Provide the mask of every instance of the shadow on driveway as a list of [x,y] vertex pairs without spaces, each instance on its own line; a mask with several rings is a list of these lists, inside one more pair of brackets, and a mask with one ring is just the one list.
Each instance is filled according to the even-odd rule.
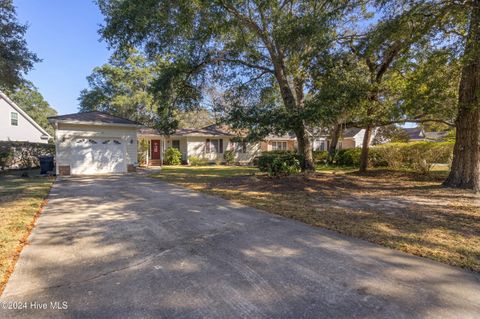
[[[3,307],[7,301],[26,302],[27,309],[19,310],[0,309],[0,318],[177,318],[338,318],[475,318],[480,312],[480,275],[340,235],[217,198],[136,174],[119,176],[69,178],[58,180],[53,187],[48,203],[22,255],[1,299]],[[68,310],[54,310],[50,304],[55,301],[68,303]],[[32,302],[47,303],[47,310],[34,309]]]

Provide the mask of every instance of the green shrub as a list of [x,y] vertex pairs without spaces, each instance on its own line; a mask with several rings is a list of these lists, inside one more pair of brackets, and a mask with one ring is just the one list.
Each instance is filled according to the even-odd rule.
[[204,166],[208,164],[208,160],[204,159],[194,156],[190,156],[188,159],[189,164],[192,166]]
[[405,146],[409,143],[390,143],[382,145],[371,148],[369,154],[369,159],[372,166],[377,167],[383,167],[387,166],[394,169],[398,169],[405,165],[406,159],[406,155]]
[[234,164],[235,158],[235,154],[233,150],[226,150],[223,155],[224,161],[226,165],[230,165]]
[[434,164],[439,163],[445,164],[450,162],[450,159],[453,153],[453,143],[449,142],[438,143],[432,142],[416,142],[414,143],[410,143],[408,147],[407,163],[409,167],[423,174],[429,173]]
[[269,155],[267,154],[276,155],[293,155],[297,154],[296,151],[282,150],[273,150],[271,151],[266,151],[262,152],[262,155]]
[[165,153],[164,164],[169,165],[179,165],[181,164],[182,154],[178,149],[173,147],[170,147],[166,149]]
[[383,155],[383,151],[381,150],[377,147],[373,147],[369,149],[369,165],[372,167],[388,167],[389,165],[384,156]]
[[148,151],[149,147],[148,140],[144,139],[142,139],[138,142],[137,147],[137,160],[140,165],[146,165],[147,161]]
[[426,174],[430,171],[434,164],[450,164],[453,152],[453,142],[432,142],[420,141],[422,142],[400,143],[390,143],[376,146],[370,149],[369,160],[373,167],[386,166],[393,169],[404,168],[409,168],[424,174]]
[[315,163],[318,164],[326,164],[328,160],[329,156],[329,155],[328,151],[314,151],[313,154],[313,158]]
[[359,166],[360,162],[361,150],[361,148],[353,148],[351,149],[339,150],[336,155],[335,157],[335,161],[337,165],[346,166]]
[[258,164],[259,170],[263,172],[267,172],[271,176],[277,176],[288,175],[300,172],[301,170],[301,164],[303,161],[303,157],[297,154],[281,154],[273,153],[269,152],[260,156],[258,159]]

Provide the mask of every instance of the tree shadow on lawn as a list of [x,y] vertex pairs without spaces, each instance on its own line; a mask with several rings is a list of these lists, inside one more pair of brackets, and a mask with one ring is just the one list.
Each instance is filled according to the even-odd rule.
[[291,218],[360,238],[418,255],[424,256],[469,269],[480,271],[480,202],[474,193],[464,190],[453,190],[440,187],[439,182],[425,181],[412,181],[409,173],[404,179],[400,173],[394,173],[397,179],[392,179],[390,172],[385,178],[377,173],[373,176],[369,176],[320,174],[274,178],[263,176],[233,178],[206,183],[206,188],[212,192],[234,200]]
[[[69,302],[69,309],[63,312],[55,312],[56,316],[100,318],[111,317],[205,317],[214,318],[237,317],[275,318],[308,317],[402,317],[472,316],[480,311],[480,279],[479,275],[394,251],[259,211],[234,203],[147,178],[133,175],[61,180],[53,187],[50,201],[34,232],[2,300],[35,300],[39,301],[62,300]],[[18,317],[19,313],[0,310],[1,318]],[[26,317],[39,312],[26,311],[21,313]]]

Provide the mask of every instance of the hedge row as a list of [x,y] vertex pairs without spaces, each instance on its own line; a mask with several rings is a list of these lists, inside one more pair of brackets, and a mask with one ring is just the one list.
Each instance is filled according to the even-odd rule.
[[[388,167],[393,169],[406,168],[412,169],[424,173],[429,172],[434,164],[450,164],[453,152],[453,142],[418,142],[402,143],[389,143],[371,147],[369,151],[369,164],[374,167]],[[351,166],[358,167],[360,163],[361,148],[355,148],[353,149],[339,150],[334,155],[332,160],[333,164],[343,166]],[[326,164],[328,160],[328,151],[322,151],[320,152],[314,152],[314,159],[317,164]]]
[[17,168],[31,168],[39,166],[38,156],[50,155],[55,156],[55,145],[53,144],[36,143],[22,142],[0,141],[0,169]]
[[387,167],[395,169],[402,168],[409,168],[423,173],[427,173],[430,171],[434,164],[450,164],[452,159],[454,142],[412,142],[410,143],[390,143],[372,147],[369,154],[369,158],[370,164],[374,167]]

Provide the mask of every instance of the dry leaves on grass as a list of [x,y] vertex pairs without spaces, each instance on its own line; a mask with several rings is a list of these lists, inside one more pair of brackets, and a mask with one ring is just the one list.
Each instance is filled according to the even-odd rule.
[[223,176],[206,181],[194,176],[189,176],[187,169],[180,182],[166,172],[162,178],[189,188],[214,194],[251,206],[313,225],[337,231],[344,234],[360,238],[392,248],[480,272],[480,199],[470,191],[446,189],[440,186],[443,175],[423,176],[409,172],[374,171],[365,175],[351,174],[332,174],[320,173],[279,178],[272,178],[265,176]]
[[0,215],[2,218],[0,225],[0,294],[6,283],[11,272],[13,272],[14,267],[22,248],[27,242],[28,237],[42,208],[45,203],[44,200],[48,194],[54,178],[37,177],[29,178],[24,178],[0,176]]

